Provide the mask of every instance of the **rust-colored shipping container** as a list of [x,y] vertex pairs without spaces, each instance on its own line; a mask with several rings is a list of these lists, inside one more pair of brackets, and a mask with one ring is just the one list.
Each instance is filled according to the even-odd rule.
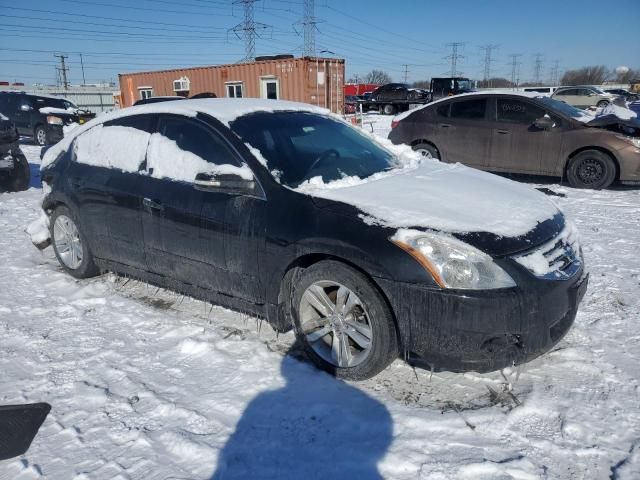
[[237,97],[270,98],[303,102],[324,107],[336,113],[342,113],[345,64],[343,59],[310,57],[296,58],[285,56],[279,56],[248,63],[210,66],[143,72],[119,74],[122,107],[130,106],[137,100],[154,96],[171,96],[178,95],[188,97],[203,93],[213,93],[219,97]]

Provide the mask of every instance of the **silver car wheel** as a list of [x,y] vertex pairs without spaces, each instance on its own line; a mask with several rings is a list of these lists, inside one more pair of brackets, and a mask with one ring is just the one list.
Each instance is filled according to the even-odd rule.
[[46,145],[46,133],[44,129],[40,128],[38,128],[36,132],[36,140],[38,144],[38,145],[42,146]]
[[418,150],[414,150],[422,156],[426,158],[434,158],[432,154],[429,150],[425,149],[416,149]]
[[301,298],[299,309],[300,324],[303,335],[315,353],[330,364],[342,368],[355,367],[364,361],[369,355],[372,349],[373,331],[370,319],[366,309],[356,294],[348,288],[336,282],[323,280],[315,282],[306,289]]
[[83,259],[83,248],[78,229],[72,219],[65,215],[59,215],[55,221],[53,231],[53,238],[56,251],[63,264],[70,269],[75,270],[80,267]]

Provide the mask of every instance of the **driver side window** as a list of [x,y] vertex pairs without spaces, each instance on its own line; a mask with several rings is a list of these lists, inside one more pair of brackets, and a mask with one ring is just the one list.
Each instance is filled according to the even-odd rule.
[[151,136],[147,157],[147,171],[152,177],[163,178],[191,183],[195,180],[197,175],[202,174],[214,176],[220,174],[235,174],[245,178],[251,178],[252,174],[248,166],[240,162],[234,153],[222,138],[211,129],[199,121],[179,116],[167,116],[160,119],[158,131]]

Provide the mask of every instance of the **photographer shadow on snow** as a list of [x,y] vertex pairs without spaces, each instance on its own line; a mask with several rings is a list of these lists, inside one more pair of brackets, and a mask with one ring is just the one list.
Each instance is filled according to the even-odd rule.
[[217,468],[211,480],[288,478],[305,480],[335,478],[382,479],[376,465],[383,457],[392,441],[393,427],[391,415],[383,404],[351,385],[316,371],[310,366],[291,356],[294,346],[282,360],[281,371],[286,383],[279,389],[259,394],[250,402],[218,458]]

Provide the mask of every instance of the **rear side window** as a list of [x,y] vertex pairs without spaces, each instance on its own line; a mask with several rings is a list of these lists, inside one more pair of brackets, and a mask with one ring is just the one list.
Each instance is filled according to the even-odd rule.
[[475,99],[471,100],[468,100],[451,103],[450,117],[454,118],[477,120],[481,120],[485,118],[485,114],[487,102],[487,99]]
[[231,149],[221,137],[205,125],[195,120],[177,116],[161,118],[158,133],[154,133],[151,137],[147,159],[147,168],[151,176],[158,178],[167,178],[178,181],[193,182],[198,174],[214,175],[223,174],[234,174],[246,179],[252,179],[253,175],[248,166],[241,163]]
[[531,103],[525,102],[519,100],[498,98],[497,101],[497,121],[502,122],[531,125],[536,119],[544,116],[545,112],[544,110]]
[[145,116],[128,117],[111,121],[94,127],[78,136],[74,141],[73,156],[76,162],[102,167],[117,169],[127,172],[138,172],[143,168],[148,143],[151,136],[150,119]]

